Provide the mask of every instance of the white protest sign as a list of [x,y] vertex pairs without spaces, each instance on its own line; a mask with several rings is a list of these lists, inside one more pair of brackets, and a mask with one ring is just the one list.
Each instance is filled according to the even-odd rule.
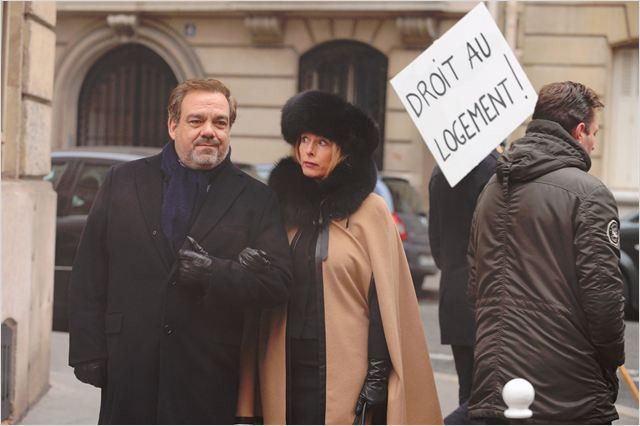
[[455,185],[531,114],[537,100],[537,95],[502,34],[484,4],[480,3],[455,25],[391,80],[391,84],[411,117],[450,185]]

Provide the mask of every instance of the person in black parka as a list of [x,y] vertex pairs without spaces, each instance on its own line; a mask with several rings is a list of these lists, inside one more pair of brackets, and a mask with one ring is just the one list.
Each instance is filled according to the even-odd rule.
[[429,184],[429,237],[432,254],[437,265],[441,271],[439,293],[439,318],[441,343],[451,345],[459,386],[459,408],[444,419],[445,424],[460,424],[466,422],[466,402],[470,396],[473,370],[473,347],[475,336],[475,324],[472,310],[466,298],[468,275],[467,250],[471,223],[477,199],[485,185],[494,173],[497,160],[502,147],[500,146],[484,159],[456,185],[452,189],[438,165],[434,168]]
[[275,195],[268,187],[240,171],[230,161],[229,132],[236,115],[236,105],[227,88],[219,80],[187,80],[176,87],[170,96],[168,126],[171,139],[159,155],[115,166],[108,174],[89,215],[74,264],[70,290],[70,345],[69,362],[79,380],[102,388],[99,424],[229,424],[247,419],[236,419],[236,409],[241,403],[240,381],[243,335],[258,332],[250,320],[261,308],[274,307],[286,303],[291,277],[291,263],[288,244]]
[[500,157],[493,176],[479,197],[470,232],[468,298],[475,310],[476,332],[473,384],[468,404],[469,417],[480,424],[505,423],[502,389],[509,380],[519,377],[528,380],[536,392],[530,408],[532,417],[517,422],[531,424],[609,424],[618,418],[615,403],[618,392],[617,368],[624,363],[624,300],[622,275],[619,266],[620,244],[619,222],[616,202],[611,192],[598,178],[589,174],[592,153],[597,143],[600,109],[604,106],[596,92],[580,83],[565,81],[541,87],[533,115],[524,136],[513,142],[508,152]]

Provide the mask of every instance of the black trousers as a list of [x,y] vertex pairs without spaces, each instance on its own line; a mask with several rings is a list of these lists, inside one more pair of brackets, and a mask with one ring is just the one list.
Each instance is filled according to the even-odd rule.
[[289,342],[290,360],[288,373],[289,377],[290,389],[288,393],[287,424],[304,425],[324,425],[324,382],[321,381],[318,354],[318,341],[314,339],[291,339]]
[[451,345],[452,349],[456,371],[458,376],[459,386],[459,404],[461,405],[468,401],[471,393],[474,361],[474,351],[473,346],[459,345]]

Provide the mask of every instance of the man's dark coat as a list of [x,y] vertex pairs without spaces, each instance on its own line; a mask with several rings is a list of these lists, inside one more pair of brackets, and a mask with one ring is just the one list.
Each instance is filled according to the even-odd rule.
[[478,197],[484,187],[495,171],[498,153],[494,150],[452,189],[438,166],[435,167],[429,183],[430,208],[429,213],[429,231],[430,245],[434,259],[441,272],[439,296],[439,321],[442,344],[473,346],[475,338],[475,325],[472,308],[467,300],[468,265],[467,250],[472,219]]
[[[175,281],[176,264],[175,255],[161,229],[161,207],[163,179],[159,155],[113,167],[107,177],[89,216],[74,265],[70,294],[70,365],[92,360],[107,359],[107,386],[103,388],[99,423],[233,424],[238,396],[239,366],[245,312],[253,313],[263,307],[273,307],[286,301],[290,279],[290,254],[275,195],[268,188],[230,164],[218,174],[189,232],[211,255],[224,260],[205,289],[186,287]],[[247,246],[264,250],[274,260],[268,270],[258,274],[246,271],[236,261],[238,253]]]

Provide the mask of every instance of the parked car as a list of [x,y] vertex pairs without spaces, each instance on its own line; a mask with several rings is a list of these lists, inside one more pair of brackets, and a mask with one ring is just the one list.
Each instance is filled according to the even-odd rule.
[[[160,148],[124,146],[102,146],[100,147],[79,147],[68,150],[52,152],[51,157],[51,171],[44,179],[51,182],[57,194],[57,218],[55,256],[53,321],[53,329],[59,331],[68,331],[68,293],[72,266],[78,244],[90,210],[99,188],[102,184],[110,167],[117,164],[138,159],[160,153]],[[262,167],[243,163],[234,163],[241,169],[259,180],[266,181]]]
[[[438,270],[432,257],[428,234],[428,223],[426,213],[422,211],[419,197],[417,192],[410,182],[402,178],[385,176],[380,179],[375,192],[384,197],[392,214],[393,219],[398,229],[409,265],[416,293],[420,294],[422,284],[426,275],[436,274]],[[391,199],[387,201],[388,195],[384,195],[384,189],[380,189],[381,186],[387,187]]]
[[639,293],[638,289],[639,273],[638,265],[639,257],[639,213],[636,212],[621,219],[620,224],[620,244],[621,248],[620,257],[620,265],[624,281],[625,289],[625,317],[628,319],[638,320],[638,312]]

